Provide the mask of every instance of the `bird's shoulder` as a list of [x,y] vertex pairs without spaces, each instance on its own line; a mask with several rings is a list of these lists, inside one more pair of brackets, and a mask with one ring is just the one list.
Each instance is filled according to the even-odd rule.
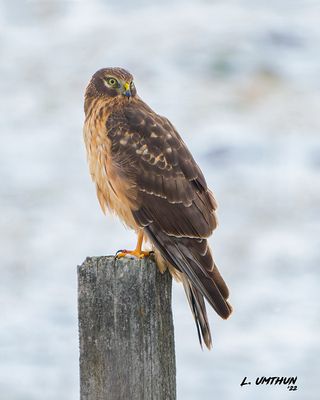
[[140,99],[136,100],[116,109],[110,113],[106,122],[107,133],[112,142],[112,150],[114,155],[124,156],[129,153],[139,159],[140,166],[145,167],[152,167],[154,171],[162,174],[171,176],[184,175],[188,180],[197,179],[202,186],[206,189],[206,182],[198,166],[183,140],[174,126],[167,118],[156,113],[145,103]]
[[[203,174],[186,145],[171,122],[166,118],[155,113],[147,104],[140,102],[131,102],[110,114],[106,124],[108,134],[112,142],[111,152],[114,163],[119,169],[119,173],[131,181],[136,189],[136,210],[134,215],[139,225],[146,226],[157,216],[161,219],[167,213],[170,217],[161,222],[167,232],[196,237],[207,237],[216,226],[216,218],[214,212],[217,203],[208,188]],[[174,222],[180,215],[183,220],[190,221],[176,227]]]
[[170,133],[177,137],[177,133],[174,127],[167,118],[158,114],[154,111],[144,102],[140,98],[136,98],[129,102],[125,101],[115,107],[107,116],[106,125],[108,133],[111,137],[117,135],[115,134],[121,135],[124,129],[125,130],[138,133],[140,135],[141,139],[150,137],[154,139],[158,137],[164,139],[168,140]]

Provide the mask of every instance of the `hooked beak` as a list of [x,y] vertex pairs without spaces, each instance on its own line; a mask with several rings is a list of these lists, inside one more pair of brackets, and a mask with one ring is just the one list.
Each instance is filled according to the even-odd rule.
[[123,95],[129,98],[131,95],[130,87],[130,83],[126,82],[125,84],[124,82],[124,90]]

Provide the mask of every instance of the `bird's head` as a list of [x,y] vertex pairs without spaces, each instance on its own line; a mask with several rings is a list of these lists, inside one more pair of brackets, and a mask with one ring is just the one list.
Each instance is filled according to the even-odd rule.
[[89,84],[86,90],[86,97],[99,96],[111,97],[115,97],[120,96],[128,98],[132,97],[136,95],[136,90],[135,86],[133,82],[133,76],[129,72],[124,69],[120,68],[106,68],[99,70],[93,75]]

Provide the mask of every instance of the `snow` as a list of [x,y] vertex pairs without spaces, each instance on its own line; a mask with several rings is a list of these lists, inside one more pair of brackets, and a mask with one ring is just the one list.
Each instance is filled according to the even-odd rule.
[[[71,400],[79,397],[76,285],[76,267],[89,255],[113,254],[118,248],[133,246],[136,237],[115,218],[101,214],[88,173],[82,137],[84,88],[93,73],[103,66],[122,66],[133,72],[139,95],[159,113],[168,117],[176,126],[198,161],[219,203],[219,227],[210,240],[217,263],[230,287],[234,314],[228,321],[222,321],[210,310],[214,344],[212,352],[200,351],[193,321],[181,286],[174,286],[174,307],[179,399],[290,399],[294,396],[309,400],[316,399],[319,373],[319,303],[318,298],[320,251],[319,213],[320,193],[319,42],[320,38],[319,5],[312,0],[254,1],[125,1],[15,2],[3,1],[0,6],[1,98],[0,194],[1,198],[0,231],[1,276],[0,285],[0,376],[1,400]],[[239,387],[245,375],[251,380],[263,376],[298,376],[296,395],[283,387]]]

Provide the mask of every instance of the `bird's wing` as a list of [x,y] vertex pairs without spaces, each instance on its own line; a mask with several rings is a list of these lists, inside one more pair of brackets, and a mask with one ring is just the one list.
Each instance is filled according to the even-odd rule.
[[165,259],[175,267],[186,274],[191,283],[209,302],[220,316],[227,318],[231,312],[231,306],[227,303],[228,289],[213,261],[206,238],[210,235],[217,225],[215,210],[217,205],[212,194],[208,189],[204,176],[181,138],[171,123],[165,118],[157,115],[144,103],[140,100],[129,104],[121,112],[110,114],[106,124],[108,137],[111,141],[111,154],[113,161],[122,177],[132,183],[132,189],[128,195],[133,206],[132,211],[134,218],[139,226],[143,227],[148,236]]

